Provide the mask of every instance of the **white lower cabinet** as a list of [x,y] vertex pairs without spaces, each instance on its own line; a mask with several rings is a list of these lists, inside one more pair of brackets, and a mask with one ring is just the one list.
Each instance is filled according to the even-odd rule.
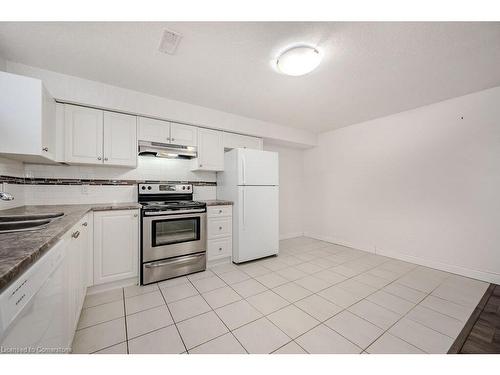
[[88,261],[88,255],[92,252],[88,241],[89,231],[88,221],[89,215],[87,215],[65,233],[55,245],[24,273],[0,295],[0,345],[5,348],[26,348],[32,353],[43,353],[44,348],[70,348],[72,343],[87,289]]
[[66,233],[67,241],[67,260],[68,264],[67,269],[68,294],[69,298],[68,307],[68,328],[70,333],[76,330],[88,286],[88,277],[90,264],[89,259],[91,251],[89,239],[89,213],[84,218],[79,221],[70,231]]
[[136,209],[132,210],[122,210],[100,211],[94,212],[94,221],[93,225],[94,235],[94,273],[93,284],[97,285],[129,278],[137,277],[139,268],[139,211]]
[[230,260],[232,253],[232,206],[229,205],[225,206],[209,206],[207,209],[207,226],[208,230],[207,241],[207,261],[218,261],[226,258]]

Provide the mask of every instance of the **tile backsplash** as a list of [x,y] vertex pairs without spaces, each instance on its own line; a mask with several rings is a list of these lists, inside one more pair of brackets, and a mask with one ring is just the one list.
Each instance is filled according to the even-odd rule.
[[25,172],[24,165],[22,162],[1,157],[0,158],[0,176],[23,177]]
[[[20,162],[0,157],[0,176],[6,176],[30,179],[42,178],[57,179],[118,180],[146,180],[203,182],[216,183],[216,172],[191,172],[191,160],[151,158],[153,157],[138,157],[138,167],[133,169],[97,166],[76,166],[54,165],[24,164]],[[29,184],[29,181],[24,181],[25,184],[3,183],[3,190],[12,193],[15,197],[14,201],[0,201],[0,210],[25,205],[75,204],[129,202],[137,200],[137,185],[91,185]],[[216,186],[194,186],[193,196],[195,200],[216,199]]]

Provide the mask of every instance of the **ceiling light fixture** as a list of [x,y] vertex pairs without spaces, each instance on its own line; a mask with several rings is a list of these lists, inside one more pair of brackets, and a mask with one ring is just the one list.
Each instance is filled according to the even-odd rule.
[[320,64],[322,57],[318,49],[314,47],[302,45],[290,48],[281,54],[276,61],[277,68],[281,73],[293,76],[300,76],[308,73],[314,70]]

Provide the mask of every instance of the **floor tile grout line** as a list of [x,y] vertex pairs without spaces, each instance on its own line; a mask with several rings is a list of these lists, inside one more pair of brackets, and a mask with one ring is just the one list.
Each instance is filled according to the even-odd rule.
[[[100,303],[92,306],[82,307],[82,313],[84,309],[85,310],[100,306],[101,306],[105,304],[116,302],[121,300],[124,299],[122,294],[122,296],[121,297],[116,299]],[[122,287],[121,289],[123,289]],[[87,295],[86,296],[87,298]]]
[[[369,296],[377,292],[382,289],[386,286],[392,283],[392,282],[382,287],[377,289],[372,293],[358,301],[352,304],[340,311],[336,314],[333,316],[320,323],[320,325],[322,324],[326,326],[327,328],[331,329],[335,332],[340,335],[353,344],[358,347],[363,351],[367,349],[370,346],[392,327],[394,325],[401,319],[407,314],[405,314],[392,325],[388,328],[384,330],[380,327],[350,311],[349,308],[365,299]],[[336,331],[325,324],[326,322],[344,311],[347,311],[354,314],[355,315],[373,325],[383,330],[383,332],[365,348],[360,347],[359,345],[353,342],[339,332]],[[302,336],[313,329],[318,326],[315,326],[309,330],[297,337],[297,338]],[[352,279],[360,274],[358,274],[346,279],[347,280],[341,281],[343,282]],[[376,265],[375,267],[368,269],[365,271],[361,273],[362,274],[371,270],[377,267]],[[347,292],[348,292],[352,294],[349,290],[343,289]],[[408,343],[409,344],[413,346],[415,346],[414,344]],[[385,308],[390,311],[390,310],[385,307],[381,306],[381,307]],[[400,339],[406,342],[406,341],[398,337]],[[322,298],[324,298],[319,295],[318,296]],[[329,289],[327,288],[326,288],[322,290]],[[393,281],[394,283],[397,279]],[[335,285],[339,284],[338,282],[337,284],[333,284]],[[370,286],[374,287],[375,286],[369,285]],[[417,348],[421,350],[423,349]],[[400,276],[403,277],[404,275]],[[343,306],[338,306],[341,307]]]
[[[393,327],[400,321],[408,315],[418,304],[415,304],[413,307],[404,314],[395,322],[389,327],[387,329],[384,333],[386,332],[411,345],[421,350],[425,353],[429,353],[427,351],[422,348],[421,348],[414,344],[409,342],[406,340],[388,331]],[[437,289],[441,284],[437,285],[433,290]],[[378,340],[382,335],[381,335],[376,339]],[[376,340],[369,345],[371,346]],[[432,292],[432,291],[428,294],[429,296]],[[421,323],[415,322],[419,325]],[[432,328],[426,327],[430,329]],[[438,331],[432,330],[436,332]]]
[[[187,348],[187,347],[177,325],[178,324],[176,324],[170,309],[168,305],[161,289],[160,287],[160,293],[169,312],[170,316],[172,319],[173,324],[175,327],[183,345],[186,353],[188,353]],[[167,327],[162,327],[165,328]]]
[[128,335],[127,322],[127,318],[125,302],[125,292],[123,287],[122,289],[123,307],[125,316],[124,318],[125,332],[126,344],[126,348],[127,354],[129,354]]
[[[258,311],[263,315],[259,318],[245,324],[235,329],[239,329],[258,320],[262,318],[265,318],[272,324],[281,332],[286,336],[290,338],[293,342],[293,339],[284,332],[277,326],[264,314],[248,301],[243,297],[236,292],[230,285],[228,285],[232,290],[245,300]],[[224,321],[220,318],[215,309],[212,309],[217,316],[231,333],[232,333],[235,338],[245,350],[248,354],[248,351],[246,347],[241,343],[233,332],[233,331],[229,329]],[[293,304],[292,303],[288,303],[287,305],[282,308],[284,308],[289,306]],[[221,308],[230,304],[232,303],[222,306],[217,308]],[[234,303],[241,301],[240,299],[239,301],[231,302]],[[279,308],[278,310],[274,311],[273,312],[273,313],[280,310]],[[266,290],[265,292],[261,292],[263,293],[267,292]],[[268,289],[268,291],[270,290],[272,289]],[[203,295],[202,298],[204,298]],[[291,341],[287,342],[288,343]]]
[[172,322],[173,323],[168,324],[164,326],[160,327],[154,329],[140,334],[136,336],[130,338],[128,341],[132,341],[136,339],[147,335],[161,330],[172,326],[176,324]]
[[[248,354],[248,351],[242,344],[238,339],[232,332],[223,320],[212,307],[204,297],[205,296],[201,295],[207,304],[212,310],[217,317],[223,324],[226,328],[233,336],[244,349]],[[237,302],[239,301],[234,301]],[[220,306],[223,307],[225,306]],[[237,293],[236,291],[235,293]],[[202,345],[201,343],[200,345]]]
[[127,350],[127,353],[124,354],[128,354],[128,349],[127,340],[125,340],[102,348],[92,352],[88,353],[76,353],[79,354],[99,354],[100,351],[105,350],[117,345],[124,344],[125,342]]
[[[382,286],[375,286],[367,282],[360,280],[356,279],[355,281],[372,288],[376,290],[360,299],[347,307],[339,306],[342,310],[337,313],[332,316],[334,316],[346,310],[352,313],[349,308],[358,303],[366,299],[373,294],[385,288],[390,285],[395,284],[399,284],[407,288],[415,290],[424,294],[425,296],[420,301],[416,302],[408,300],[394,293],[385,290],[386,293],[390,294],[395,297],[400,298],[405,301],[414,305],[405,313],[392,325],[387,329],[367,347],[371,346],[380,336],[387,332],[389,334],[389,330],[402,319],[404,318],[427,298],[431,296],[448,302],[455,303],[460,306],[465,308],[469,307],[458,303],[450,299],[443,298],[440,296],[436,296],[432,294],[435,290],[441,286],[455,274],[447,273],[449,272],[442,271],[445,277],[441,278],[442,277],[437,278],[438,284],[429,292],[420,290],[404,284],[398,282],[403,278],[410,274],[414,271],[420,268],[433,270],[435,269],[424,266],[416,265],[408,269],[403,273],[400,271],[392,271],[393,268],[383,268],[384,263],[394,262],[392,261],[407,263],[411,265],[410,263],[393,258],[384,257],[386,261],[374,263],[371,260],[367,262],[363,259],[371,256],[373,254],[362,254],[355,257],[351,257],[347,260],[344,259],[342,263],[331,265],[327,267],[323,267],[316,272],[304,272],[306,275],[299,278],[291,280],[285,277],[278,272],[288,268],[296,268],[297,270],[301,270],[295,267],[301,264],[309,263],[314,264],[313,262],[315,259],[303,260],[295,256],[296,255],[291,253],[287,256],[292,256],[298,259],[301,263],[291,265],[285,262],[282,262],[287,266],[277,269],[270,269],[263,265],[259,265],[270,272],[265,273],[268,274],[276,274],[282,277],[288,282],[275,286],[274,289],[282,285],[286,284],[293,283],[311,292],[311,294],[300,299],[296,301],[291,302],[285,299],[288,303],[287,305],[281,308],[261,317],[265,317],[269,321],[274,324],[268,317],[271,314],[292,305],[298,308],[306,314],[310,316],[317,321],[320,321],[312,316],[295,304],[300,301],[314,295],[318,296],[320,298],[325,299],[317,293],[349,280],[354,279],[358,277],[366,274],[370,274],[371,276],[386,280],[388,283]],[[349,277],[339,274],[346,279],[332,284],[327,287],[319,290],[315,292],[296,283],[297,280],[307,277],[315,277],[315,274],[322,271],[328,271],[336,273],[334,268],[340,265],[345,265],[348,267],[350,266],[346,263],[355,262],[358,261],[362,264],[369,265],[370,267],[365,269],[361,272]],[[243,299],[243,300],[249,302],[246,300],[254,295],[245,297],[244,297],[235,290],[232,285],[247,281],[252,280],[260,284],[260,282],[255,278],[263,275],[252,276],[251,274],[245,272],[243,268],[241,269],[237,266],[232,266],[233,270],[237,270],[246,274],[250,279],[240,281],[236,283],[229,284],[221,277],[224,273],[233,272],[229,270],[217,273],[212,271],[214,275],[218,277],[225,285],[210,291],[204,292],[207,293],[227,286],[231,289]],[[370,272],[379,267],[383,270],[390,272],[398,274],[398,277],[395,279],[390,279],[371,274]],[[347,253],[347,250],[341,250],[334,253],[328,253],[317,257],[316,259],[326,258],[336,254],[339,255],[343,253]],[[321,247],[317,247],[307,250],[306,253],[315,252],[331,245],[327,244]],[[436,310],[431,307],[423,306],[435,312],[456,320],[460,320],[455,318]],[[124,291],[122,288],[122,295],[124,303],[125,314],[124,318],[126,323],[127,316],[132,315],[126,313],[126,309],[125,302]],[[410,318],[408,318],[417,324],[419,324],[441,334],[446,335]],[[168,304],[166,300],[162,290],[159,286],[159,284],[155,284],[162,294],[163,299],[168,309]],[[356,297],[356,298],[360,296],[340,286],[341,289],[350,294]],[[267,290],[258,294],[264,293],[270,290],[274,293],[277,293],[273,289],[266,286]],[[115,301],[107,301],[103,303],[93,306],[87,307],[89,308],[98,306],[104,304],[113,302]],[[321,322],[317,325],[310,329],[313,329],[319,325],[324,323],[333,317],[329,317],[329,318]],[[240,301],[234,301],[217,308],[221,308],[228,305]],[[383,308],[387,309],[387,307],[381,305],[375,302],[369,301]],[[198,290],[193,284],[191,279],[187,279],[190,284],[197,290]],[[208,304],[211,310],[215,312],[218,317],[220,318],[214,308]],[[233,330],[229,330],[226,324],[223,322],[229,332],[233,334]],[[148,309],[139,311],[134,314],[144,311],[149,310],[156,307],[153,307]],[[325,300],[337,306],[337,304],[333,302],[328,299]],[[128,333],[126,333],[127,343],[127,351],[128,349]],[[138,296],[142,294],[148,294],[146,293],[142,293],[135,296],[131,296],[130,298]],[[206,303],[207,302],[201,292],[200,294]],[[177,327],[177,323],[180,323],[181,321],[172,323]],[[252,322],[249,322],[237,328],[240,328],[247,324],[249,324]],[[300,348],[300,346],[295,340],[297,339],[292,339]],[[330,283],[329,281],[321,279],[323,281]],[[255,265],[259,266],[258,262],[256,262]],[[301,244],[295,248],[300,248]],[[399,339],[404,340],[397,336],[395,336]],[[414,344],[408,343],[410,345],[415,346]],[[287,336],[289,337],[286,333],[282,332]],[[176,302],[181,300],[171,301]],[[274,259],[279,260],[278,257]],[[280,331],[282,330],[278,327],[277,327]],[[289,342],[282,346],[289,344]],[[340,244],[335,246],[341,246]],[[365,320],[363,317],[359,317]],[[331,329],[333,328],[326,326]],[[297,336],[299,337],[304,334]],[[186,349],[188,348],[184,345]],[[150,293],[155,291],[151,291]],[[257,320],[261,318],[255,319]],[[93,326],[89,326],[88,328]],[[116,345],[121,343],[117,343]],[[387,310],[391,311],[390,309]]]
[[[442,314],[448,317],[456,319],[458,318],[456,318],[450,315],[444,313],[430,306],[423,306],[435,312],[441,313]],[[465,306],[457,304],[456,302],[444,299],[440,297],[430,294],[426,296],[426,298],[430,296],[447,302],[453,303],[465,308]],[[419,304],[424,301],[422,300]],[[461,322],[463,321],[459,319],[457,320],[460,320]],[[473,310],[472,308],[471,313]],[[468,307],[469,309],[471,308],[469,307]],[[424,299],[425,301],[425,298]]]

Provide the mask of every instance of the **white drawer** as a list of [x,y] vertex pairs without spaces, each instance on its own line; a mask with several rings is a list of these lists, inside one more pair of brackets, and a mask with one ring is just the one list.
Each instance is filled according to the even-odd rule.
[[210,217],[223,217],[232,216],[232,207],[233,206],[230,205],[226,206],[211,206],[207,207],[207,216]]
[[208,241],[207,255],[208,261],[224,257],[228,257],[232,255],[232,238],[222,238],[224,239],[212,240]]
[[208,224],[208,239],[210,239],[232,236],[232,217],[223,217],[221,218],[210,218],[207,220]]

